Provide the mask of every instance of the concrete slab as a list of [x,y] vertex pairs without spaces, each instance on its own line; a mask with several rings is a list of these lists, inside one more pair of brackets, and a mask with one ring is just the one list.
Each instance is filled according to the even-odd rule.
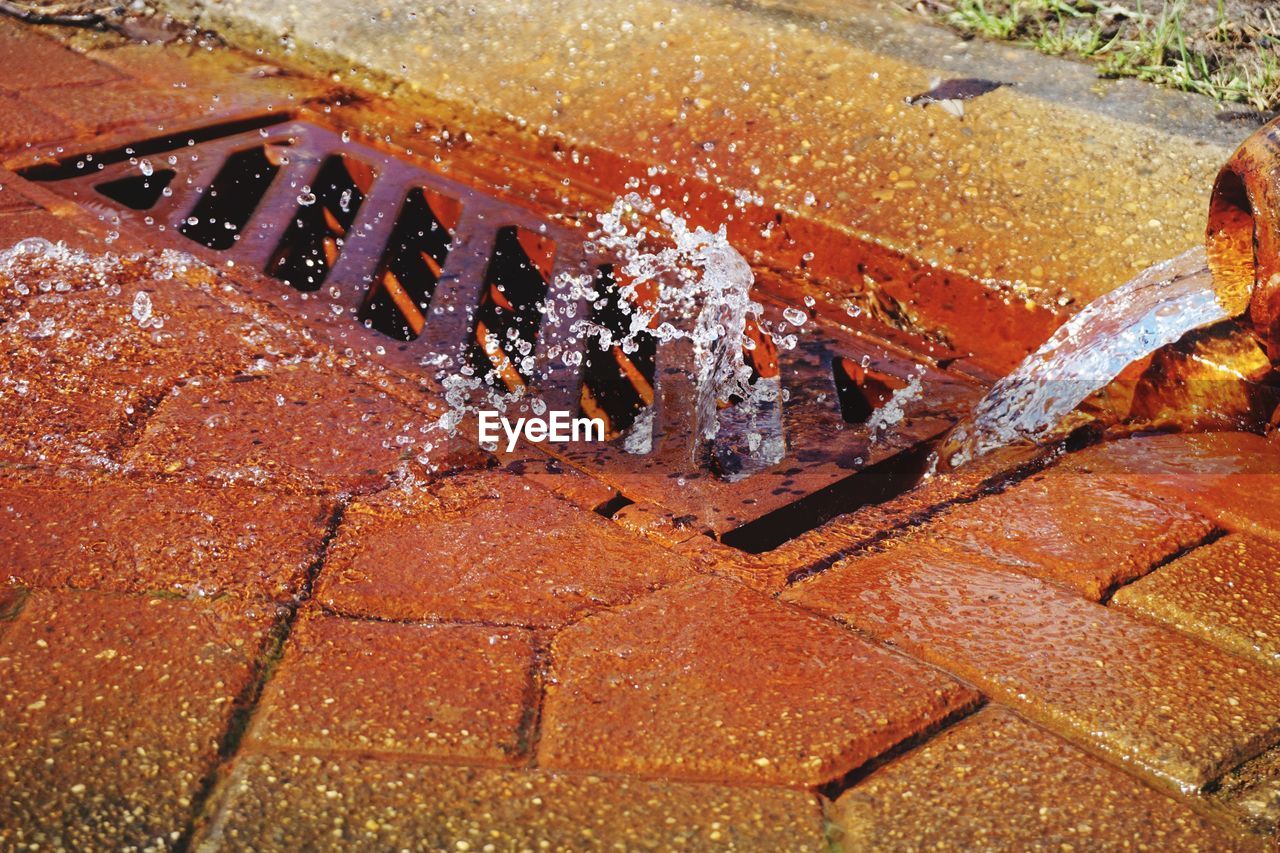
[[[176,0],[165,5],[247,46],[260,45],[348,82],[409,97],[417,91],[510,119],[533,132],[606,149],[682,174],[701,175],[725,186],[762,193],[766,201],[1041,302],[1090,299],[1202,238],[1209,185],[1219,165],[1250,128],[1214,122],[1210,103],[1132,83],[1102,83],[1082,66],[1006,47],[963,42],[952,34],[893,16],[869,2],[835,3],[814,0],[773,3],[666,2],[480,2],[422,10],[419,4],[397,0],[372,13],[361,0],[305,5],[256,0]],[[970,102],[963,121],[940,110],[908,106],[903,98],[928,89],[933,79],[983,74],[1016,84]]]

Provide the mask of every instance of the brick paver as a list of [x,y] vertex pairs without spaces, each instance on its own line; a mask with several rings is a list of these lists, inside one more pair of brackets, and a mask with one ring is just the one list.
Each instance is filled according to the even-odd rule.
[[247,482],[279,489],[310,491],[371,491],[384,487],[393,473],[429,458],[429,464],[442,464],[442,454],[427,451],[425,431],[433,420],[335,366],[306,362],[279,366],[261,374],[202,380],[174,390],[157,408],[127,460],[131,468],[141,472],[218,482]]
[[277,496],[244,486],[213,489],[182,484],[143,483],[116,478],[28,471],[0,473],[0,577],[22,585],[45,587],[63,586],[137,592],[149,591],[211,596],[231,591],[284,601],[298,594],[307,570],[318,556],[334,510],[331,502],[313,497]]
[[119,73],[110,68],[62,46],[50,39],[33,33],[31,29],[13,21],[0,19],[0,54],[5,60],[0,66],[0,91],[40,90],[68,84],[96,84],[107,83],[120,79]]
[[265,624],[236,609],[193,602],[109,594],[36,592],[31,595],[18,619],[0,639],[0,734],[0,848],[14,849],[24,845],[74,849],[167,848],[187,830],[203,780],[216,764],[219,742],[227,728],[237,698],[248,683]]
[[1116,585],[1140,575],[1161,560],[1201,540],[1213,529],[1209,520],[1177,504],[1169,505],[1146,499],[1103,477],[1083,477],[1050,470],[998,494],[964,506],[931,524],[922,535],[960,546],[997,565],[1069,587],[1096,601]]
[[1280,544],[1244,534],[1231,534],[1184,556],[1120,590],[1111,598],[1111,606],[1164,622],[1226,650],[1280,667]]
[[1072,850],[1105,847],[1158,850],[1193,850],[1262,849],[1260,842],[1215,825],[1189,808],[1157,794],[1142,783],[1002,709],[989,708],[955,725],[930,741],[879,770],[839,797],[829,813],[842,831],[841,843],[846,850]]
[[344,613],[384,618],[477,621],[499,624],[556,626],[587,610],[612,605],[690,576],[694,571],[686,560],[626,532],[595,514],[580,510],[521,478],[508,473],[483,472],[446,479],[428,491],[409,494],[390,492],[349,506],[317,588],[321,602]]
[[1280,538],[1280,444],[1274,439],[1241,432],[1149,436],[1110,442],[1067,457],[1061,467],[1080,473],[1122,479],[1133,491],[1158,495],[1165,504],[1183,503],[1210,517],[1220,527],[1274,539]]
[[248,738],[254,743],[291,749],[374,751],[438,756],[483,763],[499,763],[519,759],[525,750],[523,723],[532,709],[531,673],[534,647],[528,631],[470,626],[408,625],[319,617],[306,620],[291,636],[284,659],[267,686]]
[[[223,304],[183,281],[200,282],[207,273],[196,267],[173,271],[174,281],[136,281],[136,268],[100,261],[55,265],[51,273],[59,281],[70,279],[72,292],[35,292],[0,330],[0,379],[4,393],[0,397],[0,456],[36,462],[75,458],[98,464],[116,455],[127,432],[175,382],[201,373],[233,372],[280,348],[280,341],[252,318],[230,312]],[[140,297],[148,301],[149,313],[135,306]]]
[[250,847],[276,849],[418,849],[460,851],[502,850],[693,849],[826,851],[821,815],[815,796],[801,791],[457,767],[334,756],[249,753],[240,757],[224,787],[225,798],[197,849],[205,853]]
[[704,578],[664,590],[631,605],[588,618],[559,634],[554,643],[538,756],[539,766],[550,769],[613,770],[668,777],[809,785],[830,781],[976,701],[976,693],[935,671],[891,653],[814,616],[789,607],[729,580]]
[[1230,655],[1179,634],[1089,602],[1032,578],[973,567],[963,554],[937,552],[927,540],[914,539],[880,554],[850,560],[788,590],[784,598],[833,616],[949,670],[1054,729],[1184,789],[1195,790],[1280,739],[1280,682],[1268,668]]

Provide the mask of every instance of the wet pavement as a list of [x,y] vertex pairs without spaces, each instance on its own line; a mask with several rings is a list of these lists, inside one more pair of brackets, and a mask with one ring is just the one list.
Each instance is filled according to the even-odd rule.
[[[1130,437],[1063,454],[1011,453],[824,522],[757,551],[729,546],[662,501],[663,482],[634,502],[606,473],[527,447],[500,457],[457,437],[421,453],[419,427],[438,415],[438,387],[263,293],[249,272],[162,253],[174,240],[69,201],[45,184],[0,172],[0,245],[36,236],[88,249],[41,250],[0,270],[0,556],[0,847],[18,849],[560,848],[913,849],[936,846],[1263,849],[1280,825],[1280,693],[1275,644],[1280,475],[1273,439],[1243,433]],[[264,69],[261,56],[131,44],[109,35],[34,30],[0,19],[0,88],[10,169],[99,134],[207,118],[210,110],[309,109],[319,116],[402,119],[395,105],[369,105],[314,78]],[[944,136],[958,158],[994,156],[991,124],[972,137],[939,110],[908,111],[896,96],[886,113]],[[523,144],[494,130],[466,153],[443,144],[443,158],[502,184],[522,163],[498,156]],[[1187,151],[1151,177],[1202,201],[1197,159]],[[902,329],[873,330],[877,341],[925,361],[930,347]],[[1114,284],[1141,256],[1111,251],[1087,271]],[[1019,205],[1022,222],[1071,182],[1046,177]],[[1014,268],[1030,260],[1017,242],[974,263]],[[982,100],[1012,115],[1021,95],[1000,90]],[[1044,269],[1068,268],[1080,246],[1069,241]],[[146,250],[143,260],[103,260],[101,249]],[[1106,145],[1120,157],[1150,149],[1115,138]],[[975,367],[962,381],[980,389],[985,374]],[[1108,211],[1128,185],[1108,187]]]

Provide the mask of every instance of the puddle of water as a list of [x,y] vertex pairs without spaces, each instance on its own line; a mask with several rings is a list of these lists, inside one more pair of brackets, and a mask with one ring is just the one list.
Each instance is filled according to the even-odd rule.
[[956,426],[938,450],[935,467],[952,469],[999,448],[1018,443],[1043,443],[1085,399],[1114,380],[1127,366],[1194,331],[1232,316],[1218,297],[1204,248],[1197,248],[1148,269],[1120,287],[1087,305],[995,386],[966,419]]

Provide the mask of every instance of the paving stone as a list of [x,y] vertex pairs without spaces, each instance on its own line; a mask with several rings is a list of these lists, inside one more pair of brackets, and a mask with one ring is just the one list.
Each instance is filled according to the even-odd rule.
[[136,471],[218,482],[246,482],[289,490],[370,492],[387,485],[392,474],[426,459],[430,465],[448,464],[449,454],[431,446],[424,433],[431,419],[370,385],[348,375],[341,367],[308,362],[279,366],[261,374],[203,379],[173,390],[157,408],[127,462]]
[[319,580],[318,597],[325,605],[343,613],[385,618],[442,621],[482,621],[495,625],[558,626],[587,610],[616,604],[692,575],[694,568],[684,559],[624,531],[603,518],[570,505],[520,477],[500,472],[480,472],[447,478],[426,492],[390,492],[353,503],[348,509]]
[[1159,850],[1261,849],[1261,843],[1217,826],[1194,811],[1001,708],[989,708],[969,717],[879,770],[839,797],[828,813],[842,831],[841,843],[847,850],[1062,850],[1108,848]]
[[363,849],[484,850],[702,849],[826,851],[817,799],[807,792],[777,788],[759,788],[443,766],[355,757],[250,753],[238,758],[224,788],[225,798],[197,849],[203,852],[247,848],[333,850]]
[[[41,281],[24,277],[23,284],[33,291],[0,330],[0,457],[38,462],[75,458],[102,465],[117,454],[128,430],[175,382],[200,373],[232,372],[281,351],[280,337],[245,315],[233,313],[197,286],[211,284],[203,267],[150,268],[154,278],[141,277],[139,268],[66,250],[52,250],[46,255],[54,259],[43,272],[71,289],[67,292],[40,292]],[[152,312],[144,325],[133,314],[141,293]]]
[[943,719],[972,705],[979,698],[973,691],[931,669],[882,649],[817,617],[789,607],[729,580],[703,578],[672,587],[625,607],[585,619],[559,634],[554,642],[538,754],[540,768],[604,770],[665,777],[812,786],[836,778]]
[[1102,474],[1125,483],[1132,491],[1155,496],[1168,505],[1189,506],[1207,516],[1223,528],[1280,540],[1280,445],[1274,435],[1269,438],[1242,432],[1220,432],[1216,433],[1147,436],[1111,442],[1071,455],[1062,461],[1060,468],[1090,475]]
[[1228,654],[1183,635],[1084,600],[1033,578],[975,567],[971,556],[914,538],[884,552],[847,561],[786,591],[783,598],[835,617],[953,673],[1064,735],[1115,756],[1156,778],[1188,790],[1197,789],[1280,738],[1280,681],[1266,667]]
[[72,587],[134,592],[167,592],[193,596],[211,596],[232,592],[284,601],[298,594],[309,566],[317,559],[334,510],[333,503],[313,497],[279,496],[241,485],[215,489],[181,484],[151,484],[126,480],[25,471],[0,473],[0,573],[11,582],[38,587]]
[[522,722],[532,709],[531,675],[534,647],[529,631],[471,626],[410,625],[320,617],[307,619],[290,638],[284,660],[268,684],[249,736],[253,743],[292,749],[372,751],[438,756],[483,763],[503,763],[521,758],[525,750]]
[[103,83],[119,79],[119,74],[113,70],[64,47],[50,39],[34,33],[29,25],[25,26],[8,21],[0,21],[0,56],[5,59],[0,65],[0,90],[42,90],[61,85]]
[[1136,495],[1106,478],[1051,471],[1031,478],[1003,492],[957,508],[928,527],[926,535],[954,543],[1004,567],[1068,587],[1093,600],[1099,600],[1116,585],[1143,574],[1161,560],[1202,540],[1212,529],[1211,521],[1182,507],[1158,503]]
[[1274,665],[1280,665],[1280,544],[1242,534],[1232,534],[1193,551],[1116,592],[1110,603],[1114,607],[1166,623],[1231,652]]
[[228,725],[237,698],[252,676],[251,660],[261,645],[264,618],[211,604],[110,594],[35,592],[0,641],[0,798],[5,816],[0,822],[0,848],[133,849],[171,848],[190,821],[194,798],[217,759],[218,744]]

